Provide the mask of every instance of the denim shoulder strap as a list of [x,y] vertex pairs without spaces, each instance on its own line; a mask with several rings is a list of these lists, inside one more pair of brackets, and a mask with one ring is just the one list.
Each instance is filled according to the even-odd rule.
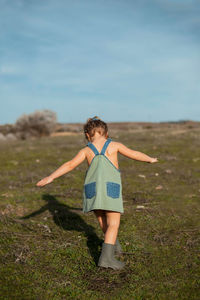
[[107,148],[110,142],[112,141],[111,138],[108,138],[105,143],[100,154],[104,155]]
[[98,155],[99,155],[99,153],[95,146],[90,142],[86,145],[94,152],[95,156]]

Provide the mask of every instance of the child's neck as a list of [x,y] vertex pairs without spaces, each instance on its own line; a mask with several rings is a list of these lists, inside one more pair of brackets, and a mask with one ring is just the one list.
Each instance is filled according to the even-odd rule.
[[97,143],[104,142],[107,138],[106,137],[99,134],[100,133],[95,133],[94,137],[93,137],[91,142],[93,143]]

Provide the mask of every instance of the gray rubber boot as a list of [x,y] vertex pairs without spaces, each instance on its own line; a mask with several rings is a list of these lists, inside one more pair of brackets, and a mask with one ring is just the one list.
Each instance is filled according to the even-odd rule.
[[99,267],[110,268],[117,270],[118,269],[122,269],[125,265],[125,263],[120,261],[116,259],[115,260],[114,253],[115,245],[106,243],[103,243],[102,246],[102,251],[99,259],[98,264]]
[[114,247],[115,254],[119,255],[122,254],[123,251],[118,239],[116,239],[115,248]]

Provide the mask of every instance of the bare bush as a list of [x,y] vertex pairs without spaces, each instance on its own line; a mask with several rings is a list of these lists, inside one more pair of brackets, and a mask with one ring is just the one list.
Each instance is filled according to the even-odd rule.
[[3,135],[7,135],[7,134],[11,133],[15,134],[16,133],[15,126],[12,124],[3,124],[5,125],[0,125],[0,131]]
[[51,134],[51,133],[55,131],[57,120],[57,116],[55,112],[49,110],[45,110],[41,111],[37,110],[35,112],[28,115],[27,114],[23,114],[22,116],[18,118],[15,124],[16,129],[17,133],[17,137],[22,139],[26,139],[30,137],[36,137],[47,136]]

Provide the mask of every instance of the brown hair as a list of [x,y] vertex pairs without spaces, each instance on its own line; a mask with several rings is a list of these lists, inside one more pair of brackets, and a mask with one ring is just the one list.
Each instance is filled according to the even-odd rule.
[[100,135],[105,136],[107,135],[108,131],[108,127],[106,123],[96,116],[92,118],[89,118],[85,124],[84,123],[84,127],[83,127],[86,139],[88,140],[88,138],[86,134],[87,133],[91,139],[95,134],[95,132],[98,132]]

